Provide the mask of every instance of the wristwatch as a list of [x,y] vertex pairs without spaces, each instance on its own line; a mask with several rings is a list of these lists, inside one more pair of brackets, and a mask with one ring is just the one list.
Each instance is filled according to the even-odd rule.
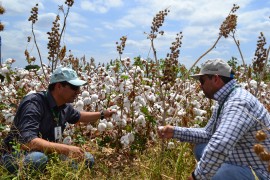
[[104,111],[103,110],[99,113],[101,113],[101,117],[100,118],[101,120],[104,119]]

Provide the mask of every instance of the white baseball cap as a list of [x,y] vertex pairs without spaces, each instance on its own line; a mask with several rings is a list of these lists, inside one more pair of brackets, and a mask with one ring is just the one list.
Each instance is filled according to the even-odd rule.
[[212,60],[207,60],[203,65],[202,63],[201,69],[199,73],[200,74],[195,74],[190,76],[194,78],[196,79],[199,79],[200,76],[205,75],[218,75],[226,77],[232,78],[235,76],[230,72],[232,72],[232,68],[224,61],[220,59],[216,59]]

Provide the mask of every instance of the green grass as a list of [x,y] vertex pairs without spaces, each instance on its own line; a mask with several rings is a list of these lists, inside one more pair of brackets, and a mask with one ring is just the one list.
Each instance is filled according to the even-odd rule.
[[52,157],[47,165],[45,172],[39,172],[32,170],[24,169],[20,168],[19,172],[15,175],[10,174],[2,167],[0,167],[1,180],[4,179],[37,179],[41,180],[46,179],[56,180],[61,179],[75,180],[88,179],[106,179],[115,180],[121,179],[125,180],[136,179],[154,179],[152,180],[161,179],[187,179],[187,178],[193,170],[195,166],[195,161],[193,157],[192,149],[191,145],[184,143],[177,143],[176,149],[167,149],[162,151],[160,143],[146,149],[142,154],[136,153],[131,153],[127,151],[116,152],[112,149],[104,148],[102,149],[98,148],[91,151],[95,158],[95,166],[91,169],[85,168],[83,163],[79,163],[79,168],[76,170],[71,168],[68,162],[59,160],[56,155]]

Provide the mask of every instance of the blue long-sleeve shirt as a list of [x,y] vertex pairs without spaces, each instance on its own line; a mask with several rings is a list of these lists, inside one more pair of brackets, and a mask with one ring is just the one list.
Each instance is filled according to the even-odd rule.
[[[236,80],[232,80],[224,86],[217,92],[214,95],[214,99],[218,102],[207,125],[203,128],[191,128],[175,127],[173,136],[181,141],[195,143],[208,143],[202,156],[198,163],[194,173],[197,179],[209,179],[214,176],[217,171],[224,162],[242,166],[247,166],[258,172],[267,179],[270,179],[270,174],[267,170],[268,163],[266,161],[262,161],[254,151],[253,146],[258,143],[255,137],[257,130],[264,130],[267,134],[270,126],[270,115],[263,105],[258,101],[259,100],[243,88],[236,88]],[[270,138],[268,138],[264,141],[260,143],[269,151],[270,143]],[[220,112],[219,116],[217,119],[218,109],[224,100],[225,100]],[[216,129],[214,129],[215,124],[216,122]]]
[[80,112],[74,109],[71,104],[65,104],[60,107],[57,106],[55,101],[53,97],[49,91],[45,92],[34,93],[24,97],[19,106],[10,132],[4,140],[4,144],[11,150],[11,144],[14,140],[24,144],[29,142],[33,139],[38,137],[50,141],[55,141],[54,128],[60,125],[63,132],[67,122],[73,124],[79,121],[80,117]]

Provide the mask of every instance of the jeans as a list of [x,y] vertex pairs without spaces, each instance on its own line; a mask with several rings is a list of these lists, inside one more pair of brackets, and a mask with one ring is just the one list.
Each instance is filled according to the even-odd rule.
[[[1,164],[11,173],[16,173],[18,169],[19,166],[18,166],[20,158],[20,157],[25,156],[22,158],[23,164],[24,167],[28,167],[31,169],[33,169],[39,171],[44,171],[47,163],[48,163],[48,156],[41,152],[39,152],[33,151],[35,152],[31,152],[24,154],[26,155],[20,154],[22,153],[13,153],[11,154],[7,153],[2,156],[0,160]],[[85,152],[85,165],[87,168],[91,168],[94,164],[94,157],[89,152]],[[76,169],[78,168],[78,166],[76,162],[74,161],[72,161],[71,166]],[[68,158],[65,158],[65,160],[68,160]]]
[[[227,163],[223,163],[216,173],[213,177],[212,179],[215,180],[255,180],[255,178],[250,168],[245,166],[239,166]],[[199,161],[202,156],[205,146],[206,148],[207,143],[204,143],[200,144],[196,144],[194,148],[194,154],[197,161]],[[263,179],[259,173],[256,173],[256,175],[260,180],[264,180]]]

